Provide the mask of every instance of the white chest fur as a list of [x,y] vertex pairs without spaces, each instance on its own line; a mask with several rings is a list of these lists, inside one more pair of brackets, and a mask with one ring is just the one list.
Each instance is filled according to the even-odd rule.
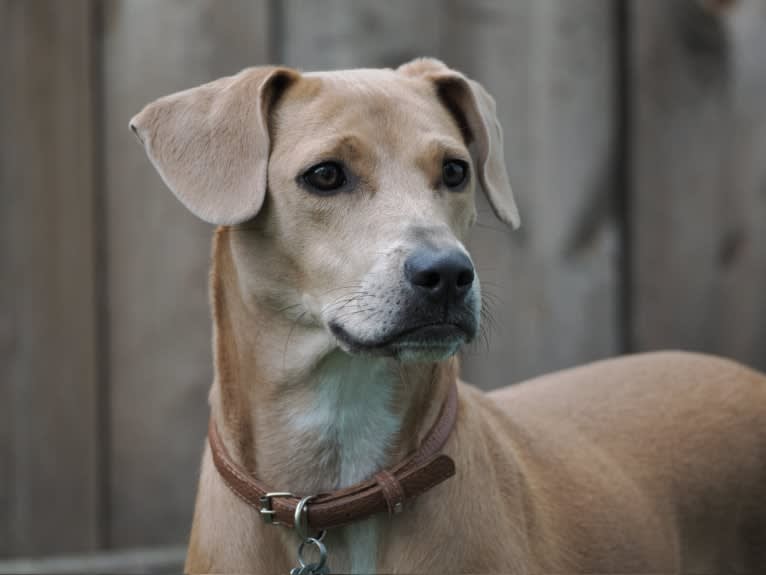
[[[293,414],[290,420],[296,432],[308,433],[324,446],[333,445],[337,459],[337,483],[334,488],[342,488],[366,479],[386,465],[387,450],[400,428],[401,422],[392,405],[397,375],[383,359],[353,357],[339,351],[324,362],[316,375],[315,395],[312,409]],[[378,536],[376,518],[371,518],[343,529],[343,539],[349,551],[350,573],[374,573]]]
[[316,376],[315,395],[311,409],[292,414],[290,421],[296,432],[309,433],[322,445],[332,445],[337,454],[338,466],[338,483],[334,488],[341,488],[366,479],[386,463],[386,453],[402,422],[392,409],[396,377],[384,360],[349,356],[340,351],[327,359],[322,365]]

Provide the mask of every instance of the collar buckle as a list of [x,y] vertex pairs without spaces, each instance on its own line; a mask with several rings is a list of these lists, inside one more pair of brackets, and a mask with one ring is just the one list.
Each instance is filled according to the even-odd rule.
[[290,492],[268,492],[259,498],[260,507],[259,512],[261,517],[266,524],[277,525],[281,525],[284,523],[278,522],[275,518],[276,512],[272,506],[272,499],[275,498],[280,497],[284,498],[289,497],[295,498],[296,496]]

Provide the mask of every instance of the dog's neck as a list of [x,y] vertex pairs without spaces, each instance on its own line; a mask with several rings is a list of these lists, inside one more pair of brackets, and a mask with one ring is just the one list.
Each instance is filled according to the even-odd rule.
[[402,364],[387,358],[351,356],[329,344],[323,330],[298,324],[280,312],[242,297],[227,230],[218,231],[214,244],[211,283],[214,323],[215,378],[210,399],[213,416],[232,457],[275,490],[309,494],[341,488],[368,478],[378,470],[394,464],[415,448],[435,420],[457,371],[457,360],[438,363]]

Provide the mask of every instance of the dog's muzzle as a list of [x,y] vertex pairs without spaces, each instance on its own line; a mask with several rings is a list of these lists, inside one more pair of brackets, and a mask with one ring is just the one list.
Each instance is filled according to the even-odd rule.
[[354,316],[344,309],[327,323],[331,332],[347,351],[352,352],[394,356],[406,360],[440,360],[453,355],[461,345],[474,339],[479,327],[480,294],[473,264],[465,251],[457,247],[442,249],[421,245],[407,255],[399,265],[399,281],[393,282],[391,289],[378,279],[365,289],[362,310]]

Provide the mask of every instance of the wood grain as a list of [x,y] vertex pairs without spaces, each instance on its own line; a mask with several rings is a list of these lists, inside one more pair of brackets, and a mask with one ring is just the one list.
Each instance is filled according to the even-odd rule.
[[285,64],[308,70],[330,69],[354,67],[395,67],[417,56],[437,56],[441,19],[440,3],[436,0],[422,0],[415,2],[404,0],[391,0],[384,2],[373,0],[357,0],[350,2],[343,0],[285,0],[284,5],[282,47],[283,60]]
[[49,575],[88,575],[111,574],[134,574],[139,573],[143,575],[158,574],[181,573],[183,569],[187,546],[169,546],[110,551],[77,555],[70,553],[58,556],[48,556],[44,558],[20,558],[0,561],[0,573],[16,575],[34,575],[43,573]]
[[633,346],[638,350],[666,347],[680,347],[724,354],[766,369],[766,162],[766,60],[766,1],[742,0],[719,10],[706,10],[692,0],[632,2],[631,19],[634,27],[631,63],[632,105],[631,160],[632,164],[631,225]]
[[93,97],[91,7],[90,0],[20,2],[0,0],[0,133],[0,358],[0,555],[15,553],[34,555],[54,552],[91,550],[99,544],[99,488],[97,394],[97,351],[94,299],[94,244]]
[[103,56],[106,161],[105,184],[108,238],[109,364],[111,419],[110,505],[109,542],[114,547],[184,542],[190,525],[200,457],[208,414],[206,396],[212,378],[211,331],[207,300],[207,281],[211,227],[193,218],[166,188],[128,128],[128,120],[148,102],[165,94],[194,86],[269,60],[269,14],[267,2],[202,0],[112,0],[106,4]]

